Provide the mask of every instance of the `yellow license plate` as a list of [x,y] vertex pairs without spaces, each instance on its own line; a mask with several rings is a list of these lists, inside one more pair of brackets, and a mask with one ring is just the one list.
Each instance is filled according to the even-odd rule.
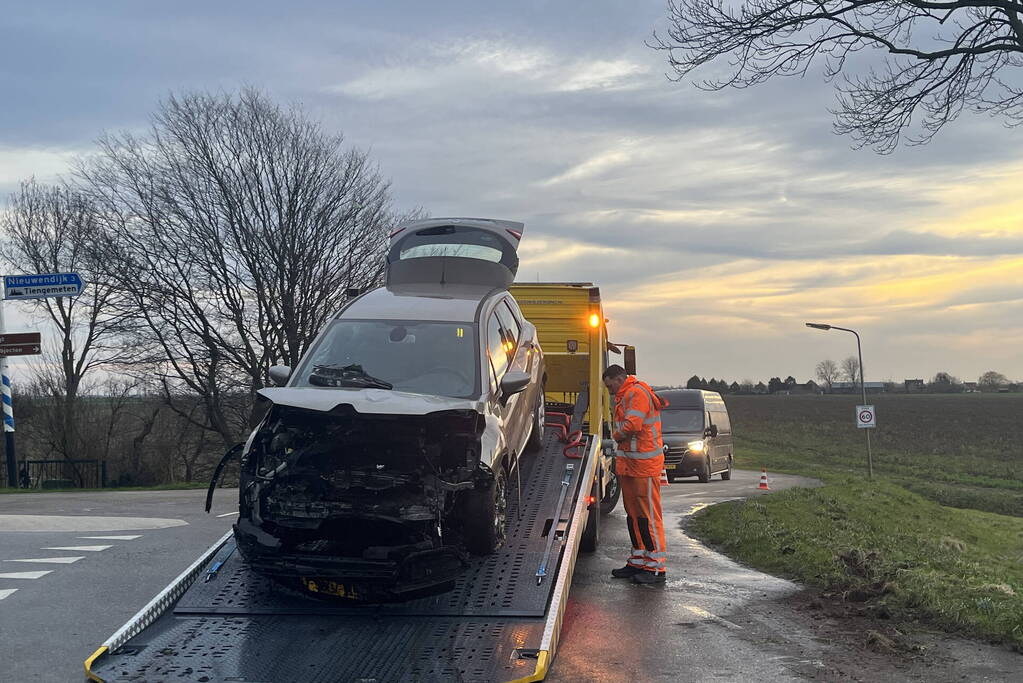
[[667,470],[675,470],[677,466],[673,464],[668,464],[663,467]]
[[303,577],[300,579],[307,590],[314,593],[325,594],[350,599],[360,599],[360,595],[354,586],[344,584],[333,581],[320,579],[311,579]]

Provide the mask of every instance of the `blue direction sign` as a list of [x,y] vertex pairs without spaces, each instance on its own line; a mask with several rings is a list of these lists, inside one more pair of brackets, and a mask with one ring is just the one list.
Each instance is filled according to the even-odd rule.
[[78,296],[84,288],[84,282],[78,273],[53,273],[48,274],[4,276],[5,299],[12,300]]

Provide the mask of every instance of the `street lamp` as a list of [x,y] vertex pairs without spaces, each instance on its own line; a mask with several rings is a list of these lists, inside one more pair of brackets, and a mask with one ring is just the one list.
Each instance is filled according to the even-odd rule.
[[[835,330],[845,331],[853,334],[856,338],[859,363],[860,380],[863,405],[866,405],[867,401],[864,378],[864,370],[860,336],[855,330],[821,323],[812,323],[808,322],[804,324],[810,328],[826,331]],[[873,472],[872,467],[872,458],[870,438],[870,429],[864,429],[866,435],[866,439],[868,463],[868,478],[872,479]]]

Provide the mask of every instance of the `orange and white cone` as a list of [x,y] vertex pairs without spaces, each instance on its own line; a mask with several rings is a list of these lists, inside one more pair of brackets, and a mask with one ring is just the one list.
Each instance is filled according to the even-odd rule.
[[660,486],[666,486],[670,485],[666,472],[666,468],[662,468],[662,471],[660,475]]
[[760,478],[758,489],[761,490],[769,490],[769,481],[768,476],[766,472],[766,468],[762,468],[762,472]]

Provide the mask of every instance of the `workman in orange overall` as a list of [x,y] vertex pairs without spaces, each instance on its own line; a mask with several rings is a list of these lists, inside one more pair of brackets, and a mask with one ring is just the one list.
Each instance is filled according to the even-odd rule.
[[628,374],[620,365],[610,365],[603,374],[603,382],[614,398],[614,431],[612,437],[617,444],[615,469],[619,479],[632,547],[632,553],[626,565],[611,572],[615,578],[631,578],[635,584],[664,584],[666,576],[666,546],[660,495],[660,477],[664,462],[660,411],[668,405],[666,401],[657,396],[647,384]]

